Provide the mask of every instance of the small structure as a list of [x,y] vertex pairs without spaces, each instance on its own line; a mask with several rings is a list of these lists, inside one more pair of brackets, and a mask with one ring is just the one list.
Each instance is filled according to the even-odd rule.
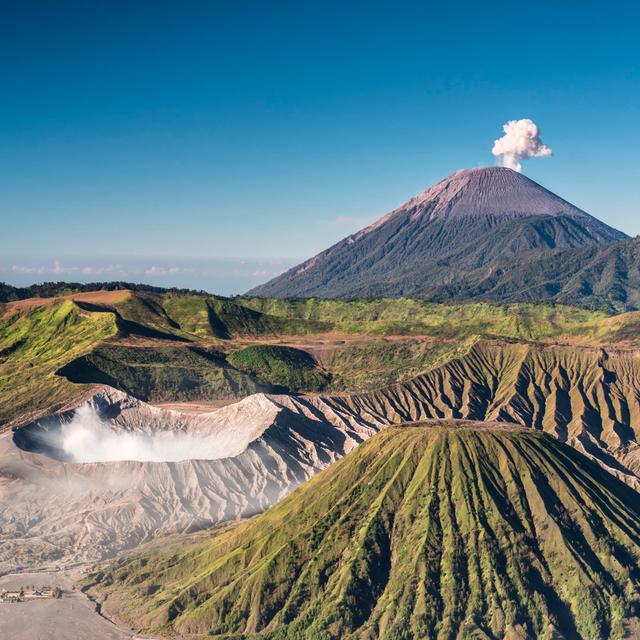
[[0,603],[20,602],[22,599],[22,591],[0,591]]
[[58,587],[52,587],[47,585],[37,588],[33,586],[22,587],[18,590],[9,591],[5,590],[0,591],[0,603],[21,602],[43,599],[57,599],[62,597],[62,590]]

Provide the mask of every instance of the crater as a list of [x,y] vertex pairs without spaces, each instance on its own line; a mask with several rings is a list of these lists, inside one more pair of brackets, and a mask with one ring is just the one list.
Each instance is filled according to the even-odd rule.
[[72,411],[52,415],[17,430],[13,433],[13,441],[21,450],[45,455],[59,461],[69,463],[88,463],[126,461],[157,462],[177,462],[187,460],[214,460],[226,457],[234,450],[242,450],[244,443],[233,442],[233,426],[229,425],[223,430],[212,428],[211,420],[206,417],[185,415],[172,411],[150,412],[144,409],[128,408],[126,413],[114,412],[112,406],[105,410],[93,404],[85,404]]

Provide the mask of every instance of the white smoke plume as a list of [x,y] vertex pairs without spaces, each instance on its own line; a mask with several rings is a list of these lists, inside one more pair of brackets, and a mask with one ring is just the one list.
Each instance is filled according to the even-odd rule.
[[62,449],[71,461],[80,463],[131,460],[138,461],[169,462],[193,459],[210,460],[225,457],[224,447],[211,436],[205,436],[170,430],[148,433],[140,431],[135,432],[116,430],[101,420],[95,411],[88,407],[80,407],[70,422],[62,425],[55,444]]
[[531,119],[509,120],[503,127],[505,135],[495,141],[492,150],[493,155],[501,158],[502,165],[520,173],[522,166],[520,161],[535,157],[544,157],[552,155],[552,149],[545,145],[540,138],[540,132],[538,127]]

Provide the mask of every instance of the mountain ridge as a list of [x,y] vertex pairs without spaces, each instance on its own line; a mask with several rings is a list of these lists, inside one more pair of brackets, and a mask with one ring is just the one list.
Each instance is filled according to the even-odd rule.
[[519,173],[500,167],[457,171],[363,229],[270,281],[251,290],[248,295],[279,297],[304,297],[347,298],[409,295],[437,300],[456,299],[473,299],[473,293],[459,287],[455,294],[447,294],[447,287],[470,274],[478,280],[482,272],[495,272],[501,262],[515,264],[534,262],[546,251],[602,246],[627,239],[627,235],[612,228]]

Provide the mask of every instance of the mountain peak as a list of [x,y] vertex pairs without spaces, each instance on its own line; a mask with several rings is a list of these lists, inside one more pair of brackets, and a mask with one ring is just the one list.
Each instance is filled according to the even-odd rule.
[[394,212],[416,208],[416,214],[427,213],[430,219],[445,217],[450,218],[459,218],[475,216],[496,216],[501,218],[540,215],[583,217],[589,217],[587,213],[576,207],[522,174],[506,167],[483,167],[485,168],[462,169],[455,172],[397,208]]
[[488,273],[501,272],[505,264],[514,264],[521,255],[531,257],[532,253],[546,250],[602,245],[625,238],[625,234],[613,229],[527,177],[511,169],[501,166],[458,170],[398,207],[372,224],[271,281],[252,290],[250,294],[280,297],[303,296],[342,297],[401,296],[431,297],[436,291],[441,297],[444,286],[452,297],[473,272]]
[[523,174],[507,167],[499,166],[488,166],[486,167],[462,168],[457,170],[452,173],[450,177],[454,175],[464,174],[468,175],[473,174],[512,174],[518,176],[522,176]]

